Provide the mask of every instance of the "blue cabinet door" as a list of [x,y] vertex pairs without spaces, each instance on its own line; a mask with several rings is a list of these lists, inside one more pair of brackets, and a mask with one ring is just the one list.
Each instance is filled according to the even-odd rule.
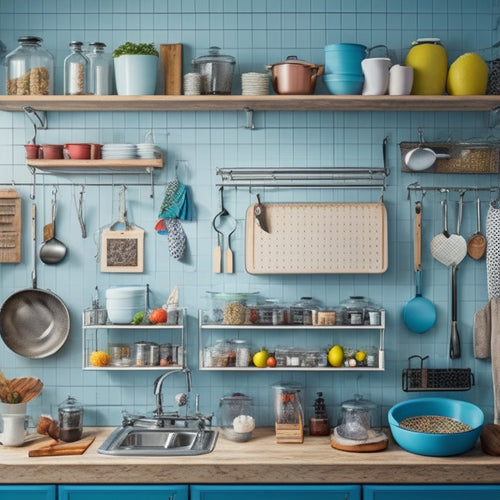
[[2,485],[0,488],[0,500],[56,500],[56,485]]
[[407,500],[441,500],[449,498],[463,500],[498,500],[500,497],[500,486],[496,485],[474,485],[470,486],[462,485],[433,485],[429,486],[413,485],[368,485],[363,487],[363,500],[398,500],[402,499]]
[[188,500],[188,486],[184,485],[61,485],[59,488],[58,500]]
[[339,485],[337,486],[327,485],[230,485],[191,485],[191,500],[304,500],[361,500],[361,486]]

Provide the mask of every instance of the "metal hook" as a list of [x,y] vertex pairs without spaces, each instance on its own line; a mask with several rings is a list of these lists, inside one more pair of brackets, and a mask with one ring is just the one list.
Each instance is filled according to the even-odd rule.
[[246,123],[245,127],[246,129],[255,130],[255,126],[253,120],[253,111],[251,108],[247,107],[245,107],[244,110],[246,113]]
[[36,169],[33,167],[29,167],[32,175],[33,180],[31,193],[30,194],[30,199],[33,200],[35,199],[36,193]]
[[[33,124],[33,125],[39,129],[46,130],[48,127],[47,116],[45,111],[38,112],[30,106],[24,106],[23,109],[27,116]],[[33,117],[34,116],[37,120],[39,125],[38,126]]]

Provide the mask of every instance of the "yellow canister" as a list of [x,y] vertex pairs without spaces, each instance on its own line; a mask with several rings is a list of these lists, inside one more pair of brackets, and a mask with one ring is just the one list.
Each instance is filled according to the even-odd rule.
[[419,39],[413,42],[413,46],[408,53],[406,58],[405,65],[413,67],[414,71],[413,87],[411,93],[417,95],[439,95],[444,94],[446,87],[448,63],[446,50],[440,43],[440,39],[436,38],[428,38],[424,39]]

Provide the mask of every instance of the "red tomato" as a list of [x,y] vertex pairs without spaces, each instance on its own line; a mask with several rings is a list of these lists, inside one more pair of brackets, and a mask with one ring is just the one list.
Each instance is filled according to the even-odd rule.
[[269,356],[266,363],[268,367],[275,367],[276,365],[276,360],[274,356]]
[[167,311],[166,311],[162,308],[158,308],[151,311],[149,319],[150,319],[151,323],[155,324],[162,323],[166,323],[167,319]]

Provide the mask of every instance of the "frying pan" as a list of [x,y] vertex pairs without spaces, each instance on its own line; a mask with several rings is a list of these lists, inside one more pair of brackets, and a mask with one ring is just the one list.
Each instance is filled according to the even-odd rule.
[[403,309],[403,321],[410,330],[416,333],[423,333],[429,330],[435,324],[436,318],[436,310],[434,304],[429,300],[422,296],[421,291],[421,231],[422,209],[422,203],[418,200],[415,205],[415,222],[414,245],[414,267],[416,274],[416,291],[415,296],[406,303]]
[[70,319],[68,309],[62,300],[56,295],[49,291],[37,289],[36,264],[36,205],[32,204],[32,241],[33,247],[32,251],[33,265],[32,278],[33,288],[17,291],[8,297],[0,309],[0,334],[7,347],[17,354],[29,358],[42,358],[52,355],[60,349],[68,337],[70,328]]

